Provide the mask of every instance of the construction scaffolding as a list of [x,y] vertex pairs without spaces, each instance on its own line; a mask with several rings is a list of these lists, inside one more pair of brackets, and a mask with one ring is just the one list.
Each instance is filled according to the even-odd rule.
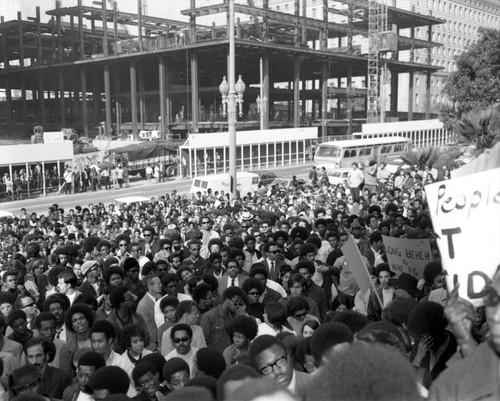
[[[159,129],[163,135],[186,135],[191,132],[213,132],[225,130],[227,121],[221,114],[218,86],[227,71],[228,28],[222,17],[229,11],[227,2],[196,7],[197,0],[183,1],[188,8],[180,12],[185,20],[169,15],[146,15],[146,0],[138,0],[137,13],[120,11],[113,0],[104,0],[94,6],[82,6],[80,1],[78,6],[56,8],[47,12],[51,20],[43,24],[41,17],[23,19],[20,13],[17,20],[0,21],[0,89],[6,92],[0,103],[0,127],[27,129],[39,124],[53,131],[67,126],[86,133],[100,126],[105,133],[132,134],[140,130]],[[392,7],[374,0],[322,0],[323,14],[313,18],[301,8],[302,1],[296,0],[290,13],[270,8],[268,1],[247,0],[236,4],[236,68],[247,85],[243,116],[238,122],[239,129],[258,129],[261,120],[256,102],[258,94],[268,100],[262,122],[264,129],[309,126],[322,126],[322,135],[345,134],[347,129],[356,131],[365,120],[379,121],[385,109],[381,101],[391,100],[387,110],[392,118],[409,118],[397,111],[397,91],[393,84],[401,73],[432,73],[441,69],[428,60],[418,63],[397,57],[400,52],[438,47],[439,43],[418,38],[412,33],[418,25],[427,28],[445,22],[434,17]],[[381,42],[389,28],[397,39],[395,51],[385,50]],[[391,78],[391,99],[381,92],[389,74]],[[359,38],[369,38],[369,52],[360,51]],[[210,25],[206,18],[214,15],[214,22]],[[412,118],[430,118],[423,113]],[[262,59],[262,79],[259,59]]]
[[385,64],[381,62],[381,48],[380,44],[381,40],[381,34],[387,31],[387,8],[385,4],[385,0],[369,0],[369,12],[368,19],[369,29],[368,76],[368,100],[367,121],[371,123],[378,122],[382,122],[381,118],[382,114],[382,106],[383,102],[381,98],[383,94]]

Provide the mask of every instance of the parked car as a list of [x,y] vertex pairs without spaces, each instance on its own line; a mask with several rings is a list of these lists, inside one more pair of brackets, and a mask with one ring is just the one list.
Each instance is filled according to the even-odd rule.
[[[276,178],[268,185],[271,187],[277,185],[281,188],[282,187],[288,190],[293,179],[289,178]],[[297,182],[299,187],[304,186],[306,183],[304,179],[298,178],[297,177]]]
[[344,184],[345,180],[349,177],[348,176],[350,170],[351,172],[352,168],[348,168],[344,167],[345,168],[339,168],[335,170],[328,176],[330,184],[335,185]]
[[141,196],[124,196],[126,197],[117,198],[115,199],[115,203],[116,205],[125,204],[125,205],[136,204],[146,205],[150,203],[150,198],[145,197]]
[[259,180],[258,184],[261,185],[266,185],[270,184],[273,180],[277,178],[276,174],[274,172],[266,171],[261,171],[257,170],[259,171],[252,171],[252,173],[254,173],[258,175],[259,176]]

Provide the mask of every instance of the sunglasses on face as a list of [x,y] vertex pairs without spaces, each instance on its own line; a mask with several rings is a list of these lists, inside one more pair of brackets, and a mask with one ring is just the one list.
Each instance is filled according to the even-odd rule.
[[182,343],[186,343],[191,339],[188,337],[184,337],[180,338],[174,338],[172,341],[176,344],[180,344],[182,341]]

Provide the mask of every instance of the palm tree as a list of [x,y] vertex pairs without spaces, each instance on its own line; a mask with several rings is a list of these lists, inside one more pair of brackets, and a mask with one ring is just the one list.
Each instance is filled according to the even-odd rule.
[[457,120],[453,126],[454,132],[461,141],[465,144],[474,146],[476,155],[480,154],[486,149],[492,148],[496,143],[500,142],[500,109],[497,107],[492,107],[485,110],[473,110],[463,114],[459,120]]
[[420,170],[424,170],[425,166],[438,169],[445,165],[451,167],[456,159],[462,152],[458,150],[441,151],[441,149],[436,147],[431,147],[427,148],[422,148],[406,152],[401,155],[401,159],[407,164],[411,166],[417,165]]

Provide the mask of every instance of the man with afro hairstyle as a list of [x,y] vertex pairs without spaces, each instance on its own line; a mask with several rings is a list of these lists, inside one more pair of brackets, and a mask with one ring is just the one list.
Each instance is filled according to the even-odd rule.
[[76,373],[77,382],[66,388],[63,393],[62,398],[63,401],[77,401],[81,392],[90,398],[92,391],[88,385],[91,374],[98,369],[105,366],[105,361],[102,356],[92,351],[90,351],[85,353],[78,359]]
[[332,399],[345,401],[349,400],[364,401],[382,400],[387,401],[417,401],[422,400],[418,390],[414,372],[408,360],[397,351],[385,346],[374,344],[354,343],[336,351],[335,355],[326,359],[324,368],[314,375],[308,389],[307,400],[328,400]]
[[130,385],[130,380],[128,375],[122,368],[115,366],[105,366],[94,371],[89,378],[88,385],[93,393],[93,397],[95,401],[102,401],[112,394],[121,394],[126,395]]

